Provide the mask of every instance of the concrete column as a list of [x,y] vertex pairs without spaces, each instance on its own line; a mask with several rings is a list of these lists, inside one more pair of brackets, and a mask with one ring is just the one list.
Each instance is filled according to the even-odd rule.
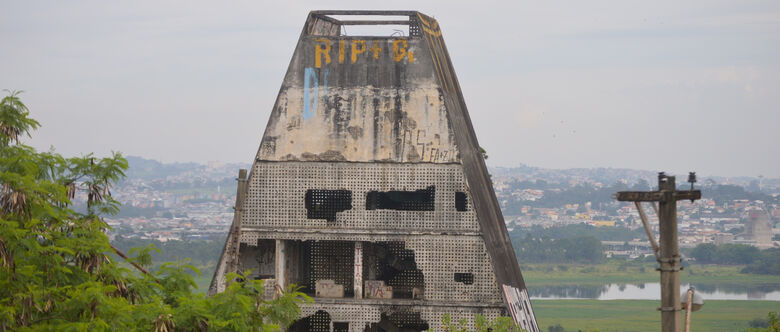
[[286,255],[285,240],[276,240],[275,245],[275,266],[276,282],[282,289],[286,290],[287,285],[286,264]]
[[659,189],[663,194],[663,198],[660,202],[659,209],[660,256],[659,260],[661,280],[661,300],[662,332],[681,332],[680,282],[679,278],[680,262],[677,223],[675,190],[675,177],[671,176],[665,177],[659,176]]
[[355,242],[354,257],[354,282],[353,280],[354,288],[354,298],[358,299],[362,298],[363,282],[363,266],[362,262],[363,254],[362,242]]

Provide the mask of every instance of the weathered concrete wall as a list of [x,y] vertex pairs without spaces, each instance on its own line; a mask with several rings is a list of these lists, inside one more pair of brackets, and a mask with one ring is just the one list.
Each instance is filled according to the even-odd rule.
[[[252,170],[242,221],[242,229],[262,229],[266,230],[303,229],[309,231],[324,229],[335,232],[394,230],[401,233],[432,231],[447,231],[477,233],[481,230],[475,213],[467,198],[467,211],[455,211],[455,192],[465,192],[467,189],[460,166],[456,164],[440,164],[424,163],[408,164],[386,163],[318,162],[257,162]],[[410,190],[424,189],[430,186],[435,186],[435,211],[403,211],[383,209],[366,210],[366,196],[369,191]],[[305,207],[305,192],[310,189],[339,189],[352,191],[352,208],[337,213],[334,221],[307,218],[307,211]]]
[[400,38],[364,39],[305,36],[300,40],[267,127],[257,158],[261,160],[349,161],[432,162],[441,163],[456,162],[458,159],[454,136],[443,101],[443,95],[436,85],[430,59],[420,39]]
[[[442,314],[451,313],[454,319],[467,318],[470,323],[477,312],[492,317],[509,314],[528,331],[538,331],[527,293],[481,153],[437,22],[428,16],[407,11],[412,37],[341,37],[341,26],[322,12],[313,12],[307,21],[267,125],[250,177],[244,203],[239,206],[242,248],[241,263],[268,262],[269,251],[257,247],[258,241],[274,239],[275,279],[283,287],[293,282],[314,287],[319,280],[334,280],[344,286],[345,298],[317,298],[303,309],[309,330],[341,330],[347,322],[349,331],[363,331],[367,324],[400,324],[409,324],[411,330],[420,330],[423,322],[438,331]],[[361,282],[380,278],[394,287],[395,298],[362,299]],[[388,253],[382,251],[389,242],[396,246]],[[223,284],[222,275],[216,275],[214,285]]]
[[[468,205],[466,211],[455,211],[455,192],[466,190],[460,166],[453,164],[416,164],[327,162],[258,162],[255,166],[246,201],[242,229],[241,242],[251,246],[261,239],[359,241],[375,242],[384,241],[402,241],[416,254],[418,266],[425,276],[425,300],[460,302],[480,302],[501,305],[501,299],[479,225],[472,207]],[[434,185],[436,192],[435,211],[365,210],[366,193],[373,190],[404,189],[418,189]],[[352,209],[337,213],[335,221],[307,218],[304,203],[305,190],[313,188],[328,189],[338,188],[352,191],[353,197]],[[469,285],[453,281],[454,272],[474,273],[474,282]]]

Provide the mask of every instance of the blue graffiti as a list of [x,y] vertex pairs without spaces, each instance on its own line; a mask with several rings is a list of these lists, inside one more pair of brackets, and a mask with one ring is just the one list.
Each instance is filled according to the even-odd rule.
[[[309,67],[305,68],[304,77],[303,116],[304,120],[307,120],[313,117],[316,112],[318,95],[319,94],[318,79],[316,74],[313,68]],[[313,81],[313,89],[314,87],[313,97],[314,101],[311,100],[310,95],[310,81]]]

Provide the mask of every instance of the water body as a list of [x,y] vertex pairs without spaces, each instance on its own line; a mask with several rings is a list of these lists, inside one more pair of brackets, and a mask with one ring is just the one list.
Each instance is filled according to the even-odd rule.
[[[528,285],[529,296],[533,299],[541,300],[548,299],[587,299],[610,300],[660,300],[660,283],[625,284],[581,285],[569,285],[536,287]],[[706,300],[759,300],[780,301],[780,284],[761,284],[755,285],[733,284],[695,284],[697,292]],[[681,295],[685,294],[690,284],[681,284]]]

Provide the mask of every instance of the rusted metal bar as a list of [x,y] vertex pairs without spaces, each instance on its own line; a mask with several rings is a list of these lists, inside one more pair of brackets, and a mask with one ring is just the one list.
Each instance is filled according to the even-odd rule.
[[686,310],[685,325],[685,332],[689,332],[690,330],[690,321],[691,317],[693,300],[693,296],[694,290],[690,287],[687,292]]
[[237,268],[238,260],[238,245],[240,245],[240,238],[241,218],[243,207],[243,202],[246,196],[247,178],[247,169],[240,169],[239,172],[235,211],[231,227],[222,250],[222,253],[215,269],[211,283],[208,290],[208,295],[213,295],[221,291],[224,286],[224,280],[221,278],[229,272],[234,272],[234,268]]
[[230,231],[232,238],[230,251],[228,255],[229,258],[227,268],[227,272],[237,272],[239,265],[239,249],[240,245],[241,223],[244,207],[244,201],[246,197],[247,185],[247,169],[240,169],[238,178],[236,202],[233,224]]
[[676,191],[674,194],[675,199],[678,200],[692,200],[690,201],[701,199],[701,191],[697,190],[690,190],[686,191]]
[[648,192],[640,192],[625,191],[617,193],[616,197],[618,201],[632,201],[636,202],[649,201],[659,201],[663,199],[663,195],[660,191]]
[[678,191],[672,192],[672,196],[668,195],[663,191],[643,192],[625,191],[617,193],[616,197],[618,201],[633,201],[656,202],[662,202],[666,200],[695,200],[701,198],[701,192],[697,189],[692,191]]
[[639,212],[645,231],[653,249],[655,257],[659,259],[659,248],[656,242],[651,230],[649,226],[649,222],[645,213],[639,201],[635,201],[636,208]]
[[339,22],[342,25],[406,25],[410,24],[410,20],[343,20]]
[[312,14],[323,15],[366,15],[389,16],[414,16],[418,12],[412,11],[383,10],[319,10],[315,11],[312,11]]
[[148,271],[136,263],[131,260],[122,252],[111,244],[109,244],[116,254],[122,258],[133,266],[141,272],[147,275],[151,275]]
[[340,25],[341,23],[341,21],[331,17],[324,15],[312,15],[318,19],[319,19],[335,24]]

